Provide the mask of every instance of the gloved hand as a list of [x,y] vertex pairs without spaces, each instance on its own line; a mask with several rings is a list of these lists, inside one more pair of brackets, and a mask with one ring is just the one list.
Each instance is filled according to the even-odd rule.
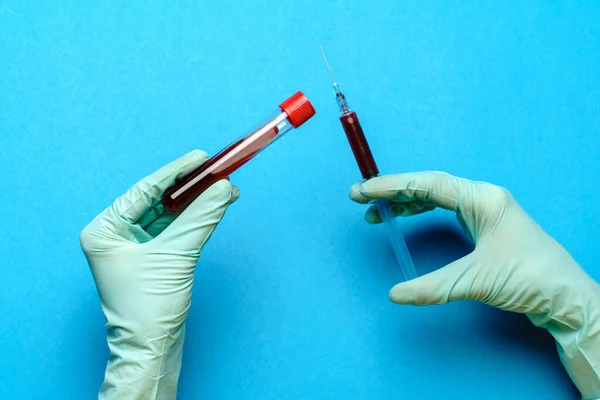
[[[424,305],[442,304],[455,300],[470,300],[482,302],[506,310],[526,314],[533,324],[547,329],[555,338],[560,357],[571,378],[585,399],[600,399],[600,285],[589,276],[561,245],[546,233],[519,205],[506,189],[487,183],[470,181],[439,172],[424,172],[377,177],[354,185],[349,196],[357,202],[365,204],[375,199],[390,199],[396,216],[409,216],[425,212],[438,207],[456,212],[460,224],[475,243],[474,252],[440,269],[410,281],[401,283],[390,289],[390,299],[399,304]],[[382,222],[374,205],[364,215],[368,223]]]
[[165,212],[161,202],[162,193],[178,179],[207,160],[207,154],[200,151],[193,151],[141,180],[84,228],[80,236],[81,245],[89,264],[95,281],[106,320],[106,333],[110,353],[103,384],[99,394],[99,399],[175,399],[184,342],[185,321],[191,301],[195,267],[201,251],[230,204],[237,198],[238,192],[227,180],[216,182],[179,215]]

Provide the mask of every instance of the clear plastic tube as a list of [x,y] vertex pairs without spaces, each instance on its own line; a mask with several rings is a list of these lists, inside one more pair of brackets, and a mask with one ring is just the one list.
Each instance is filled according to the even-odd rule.
[[222,179],[226,179],[236,170],[256,156],[256,155],[289,131],[300,126],[315,114],[314,108],[301,92],[297,92],[280,105],[280,110],[276,116],[251,133],[236,140],[200,166],[179,180],[174,185],[167,189],[163,195],[163,205],[166,210],[172,212],[177,212],[189,205],[192,201],[213,184]]
[[376,203],[377,208],[383,224],[386,226],[392,249],[398,262],[401,267],[402,272],[406,281],[411,280],[417,277],[416,271],[406,243],[398,225],[390,203],[388,200],[378,200]]

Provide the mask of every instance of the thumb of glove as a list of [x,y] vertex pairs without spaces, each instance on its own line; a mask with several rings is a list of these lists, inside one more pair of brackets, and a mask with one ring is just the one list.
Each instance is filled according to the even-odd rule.
[[473,283],[476,275],[475,270],[475,264],[472,255],[468,255],[437,270],[412,280],[395,285],[390,291],[389,296],[391,301],[397,304],[415,305],[419,306],[444,304],[454,300],[473,299]]
[[239,193],[236,195],[233,187],[228,180],[220,180],[211,186],[190,204],[156,239],[157,242],[178,253],[183,254],[198,256],[202,248],[222,219],[228,207]]

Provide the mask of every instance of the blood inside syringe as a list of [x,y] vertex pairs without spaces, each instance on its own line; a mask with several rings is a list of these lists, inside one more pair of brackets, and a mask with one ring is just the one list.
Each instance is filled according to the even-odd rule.
[[379,175],[379,171],[363,131],[356,113],[352,111],[345,111],[340,118],[341,123],[359,168],[364,179],[369,179]]

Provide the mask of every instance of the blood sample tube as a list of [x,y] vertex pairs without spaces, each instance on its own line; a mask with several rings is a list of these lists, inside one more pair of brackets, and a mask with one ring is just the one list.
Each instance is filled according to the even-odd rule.
[[177,212],[185,208],[197,197],[218,180],[226,179],[235,171],[254,157],[261,151],[293,128],[297,128],[306,122],[316,113],[314,108],[302,92],[297,92],[279,105],[279,109],[275,116],[250,134],[240,138],[219,152],[204,163],[179,180],[164,192],[162,200],[165,210],[172,212]]

